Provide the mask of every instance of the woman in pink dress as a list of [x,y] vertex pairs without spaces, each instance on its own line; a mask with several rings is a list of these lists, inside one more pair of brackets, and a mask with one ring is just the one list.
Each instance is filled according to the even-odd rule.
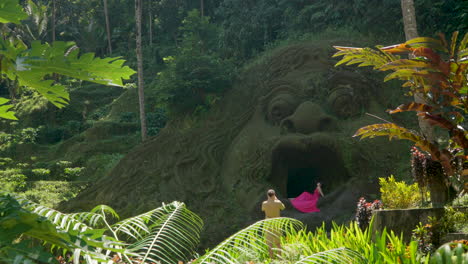
[[305,213],[316,212],[320,212],[320,209],[317,208],[317,203],[319,199],[320,196],[324,196],[324,195],[321,188],[321,183],[319,182],[313,194],[306,191],[301,194],[297,197],[292,199],[291,200],[292,205],[298,210]]

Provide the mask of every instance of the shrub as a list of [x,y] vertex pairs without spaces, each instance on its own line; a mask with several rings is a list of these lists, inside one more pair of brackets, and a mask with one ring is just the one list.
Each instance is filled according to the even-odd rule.
[[409,185],[402,181],[397,182],[392,174],[388,179],[384,178],[379,178],[381,197],[384,207],[391,209],[401,209],[408,208],[417,207],[422,204],[422,197],[417,183]]
[[21,191],[26,185],[26,181],[27,177],[22,173],[22,170],[18,169],[8,169],[0,171],[0,189],[1,191],[10,192]]
[[138,118],[137,113],[133,112],[124,112],[120,114],[119,120],[120,122],[129,123],[137,122]]
[[356,221],[359,227],[363,230],[364,230],[369,227],[372,217],[372,212],[375,210],[381,209],[382,205],[381,201],[377,200],[371,203],[369,203],[364,199],[366,198],[361,197],[358,202],[357,204],[356,217]]
[[63,181],[37,181],[32,183],[26,191],[20,194],[25,196],[29,200],[39,203],[42,205],[53,208],[57,206],[60,202],[69,200],[77,195],[86,185],[79,184]]
[[74,180],[83,174],[84,167],[75,167],[73,168],[65,168],[64,171],[65,177],[69,180]]
[[50,176],[50,170],[48,169],[39,168],[37,169],[32,169],[32,173],[34,178],[37,179],[45,180],[46,179]]
[[466,207],[468,207],[468,194],[464,194],[464,195],[458,197],[453,200],[452,203],[453,206]]
[[422,254],[426,254],[432,252],[434,249],[434,244],[436,244],[436,241],[434,241],[434,237],[433,226],[429,224],[424,225],[420,222],[418,226],[414,229],[412,235],[412,239],[418,242],[418,251],[422,253]]

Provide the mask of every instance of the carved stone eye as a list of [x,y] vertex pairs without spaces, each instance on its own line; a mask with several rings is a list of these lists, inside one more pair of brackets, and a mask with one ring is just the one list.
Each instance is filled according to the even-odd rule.
[[267,118],[271,121],[276,124],[279,124],[280,121],[289,116],[293,113],[296,105],[294,98],[290,95],[286,94],[280,94],[270,101],[267,111],[268,111],[267,116]]
[[330,92],[328,96],[328,103],[331,109],[335,114],[337,116],[341,118],[346,118],[357,115],[360,113],[362,107],[362,98],[358,95],[356,95],[355,91],[351,85],[338,85],[337,87],[333,88]]

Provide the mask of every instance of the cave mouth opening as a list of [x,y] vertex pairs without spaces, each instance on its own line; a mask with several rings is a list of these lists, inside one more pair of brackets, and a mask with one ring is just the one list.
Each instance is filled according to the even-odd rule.
[[303,144],[304,141],[296,140],[286,140],[277,145],[273,150],[272,157],[272,172],[270,177],[270,181],[274,188],[284,197],[291,198],[295,198],[305,191],[312,193],[315,190],[317,182],[321,182],[324,192],[332,192],[350,178],[341,156],[334,146],[328,144],[320,138],[312,141],[308,137],[304,142],[308,144]]
[[319,169],[314,167],[295,167],[291,168],[288,168],[287,175],[286,192],[288,198],[294,198],[298,196],[305,191],[312,193],[315,189],[316,184],[319,178]]

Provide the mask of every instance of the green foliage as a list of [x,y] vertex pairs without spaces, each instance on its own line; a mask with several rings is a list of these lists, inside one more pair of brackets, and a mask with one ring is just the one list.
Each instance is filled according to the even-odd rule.
[[23,11],[17,0],[4,0],[0,5],[0,23],[14,23],[19,24],[22,20],[27,18],[27,14]]
[[17,145],[29,143],[35,143],[37,139],[40,128],[33,128],[29,127],[27,128],[17,129],[11,133],[0,132],[0,152],[7,153],[7,154],[14,150],[17,146]]
[[[93,263],[89,260],[105,261],[107,255],[100,253],[98,249],[104,249],[122,253],[126,251],[118,249],[122,244],[104,235],[102,230],[93,230],[84,228],[75,220],[71,219],[65,219],[62,223],[75,224],[68,230],[61,229],[55,224],[46,218],[30,210],[35,205],[22,199],[21,204],[10,195],[0,194],[0,241],[1,245],[0,258],[5,259],[9,259],[8,263],[14,261],[8,256],[19,256],[25,258],[35,257],[39,260],[50,256],[50,254],[46,254],[42,248],[34,248],[33,250],[38,251],[39,255],[29,254],[23,251],[24,244],[17,244],[21,237],[25,241],[30,238],[37,239],[54,247],[60,248],[74,253],[77,257],[81,255],[87,260],[87,263]],[[46,263],[54,263],[53,259]],[[72,228],[83,228],[81,230]]]
[[[199,241],[199,236],[203,222],[199,217],[185,207],[185,204],[178,202],[173,202],[142,214],[123,220],[111,225],[108,218],[109,215],[115,218],[119,217],[112,208],[102,205],[95,207],[91,212],[87,212],[70,214],[65,214],[46,207],[31,203],[28,204],[28,208],[34,213],[45,216],[60,230],[67,233],[74,233],[81,230],[78,234],[83,233],[95,234],[99,233],[102,235],[106,230],[113,235],[115,241],[121,240],[125,240],[126,244],[119,244],[125,249],[121,250],[112,249],[103,256],[98,255],[108,261],[112,258],[111,252],[120,252],[126,261],[131,262],[131,258],[138,259],[144,264],[146,261],[166,263],[173,263],[180,260],[188,260],[188,257],[192,256],[195,248]],[[83,249],[82,256],[88,255],[92,257],[90,250]],[[109,248],[99,244],[95,248],[95,250]]]
[[440,231],[442,233],[459,232],[467,233],[468,231],[468,212],[466,212],[462,209],[456,208],[450,206],[446,206],[445,208],[445,212],[443,218],[438,221],[441,222],[441,226]]
[[468,194],[464,194],[456,198],[452,201],[452,206],[464,207],[468,207]]
[[27,177],[23,174],[21,169],[8,169],[4,170],[0,170],[0,191],[3,192],[17,192],[21,191],[25,188],[26,184],[26,181]]
[[[79,48],[72,42],[64,42],[56,41],[52,45],[38,41],[32,41],[30,48],[20,39],[13,35],[3,31],[3,36],[0,40],[0,64],[2,65],[0,72],[6,76],[9,80],[17,81],[20,86],[26,86],[32,88],[51,102],[51,103],[60,108],[67,104],[69,100],[69,95],[64,86],[49,77],[56,74],[107,85],[123,86],[122,78],[129,79],[135,72],[127,66],[123,66],[124,60],[118,57],[114,58],[95,58],[93,53],[87,53],[79,57]],[[8,0],[0,7],[0,22],[13,22],[18,23],[24,13],[19,7],[16,0]],[[11,111],[11,105],[3,105],[9,101],[4,98],[0,98],[0,116],[4,118],[16,119]]]
[[[396,235],[392,232],[388,233],[385,229],[380,233],[372,233],[372,222],[370,227],[364,230],[359,227],[356,222],[352,222],[347,226],[339,226],[334,224],[329,232],[324,226],[317,228],[315,232],[308,232],[304,230],[300,230],[292,235],[286,236],[282,242],[282,247],[285,251],[281,254],[288,260],[295,260],[308,255],[327,250],[344,247],[359,253],[366,263],[419,263],[420,258],[417,254],[417,245],[414,240],[409,243],[405,243],[402,237]],[[294,263],[294,261],[286,262],[287,263]]]
[[17,193],[31,201],[48,207],[53,208],[57,207],[61,202],[67,201],[75,197],[81,191],[86,187],[86,184],[63,181],[39,180],[40,181],[29,182],[26,187],[27,189],[22,192]]
[[83,173],[84,167],[74,167],[72,168],[65,168],[64,171],[65,177],[69,180],[75,180],[80,177]]
[[464,264],[468,263],[468,254],[467,249],[464,249],[464,245],[460,243],[456,243],[452,245],[448,244],[446,244],[437,249],[433,256],[431,258],[429,263],[432,264]]
[[[377,46],[377,49],[361,48],[335,47],[338,51],[333,57],[344,56],[336,65],[344,64],[348,65],[357,64],[361,66],[373,66],[375,70],[384,71],[390,70],[394,72],[389,74],[383,80],[398,79],[404,81],[403,87],[409,87],[408,95],[420,94],[426,103],[409,102],[387,112],[391,114],[401,112],[414,111],[432,126],[441,128],[446,130],[449,138],[447,146],[439,146],[414,132],[392,123],[370,125],[359,129],[354,136],[366,137],[387,136],[413,141],[418,147],[430,154],[434,161],[440,162],[447,176],[446,183],[452,182],[452,186],[459,192],[462,192],[461,176],[458,170],[455,159],[460,158],[464,163],[468,158],[468,133],[465,128],[464,116],[468,113],[468,99],[466,95],[468,91],[468,53],[467,49],[468,39],[468,32],[458,44],[458,31],[452,34],[450,46],[443,36],[439,39],[427,38],[423,37],[412,39],[404,43],[387,47]],[[394,53],[410,53],[416,57],[410,59],[401,59]]]
[[434,244],[438,243],[438,241],[435,241],[434,233],[432,224],[426,224],[424,225],[420,222],[413,231],[412,235],[412,239],[418,242],[418,249],[422,254],[426,254],[431,253],[434,249]]
[[160,73],[159,78],[158,89],[162,96],[160,99],[162,104],[167,103],[171,112],[178,113],[183,113],[193,111],[197,106],[210,107],[213,102],[209,100],[212,95],[220,95],[229,87],[232,76],[232,68],[228,63],[210,55],[194,56],[187,54],[183,54],[176,58],[168,60],[168,66],[166,70]]
[[209,22],[209,17],[200,17],[198,10],[189,12],[181,28],[183,35],[180,52],[174,57],[168,57],[164,59],[167,64],[167,68],[158,74],[159,78],[157,84],[158,100],[158,105],[168,105],[170,111],[174,113],[185,113],[194,111],[198,107],[208,108],[216,102],[211,98],[221,96],[224,91],[230,86],[233,75],[234,69],[233,65],[230,61],[221,59],[213,50],[213,38],[217,30]]
[[409,185],[402,181],[400,182],[396,181],[393,175],[388,178],[379,178],[381,197],[384,207],[388,209],[401,209],[419,207],[422,203],[422,196],[417,183]]
[[40,169],[32,169],[32,172],[35,178],[39,179],[43,179],[43,180],[47,178],[50,174],[50,170],[48,169],[38,168]]

